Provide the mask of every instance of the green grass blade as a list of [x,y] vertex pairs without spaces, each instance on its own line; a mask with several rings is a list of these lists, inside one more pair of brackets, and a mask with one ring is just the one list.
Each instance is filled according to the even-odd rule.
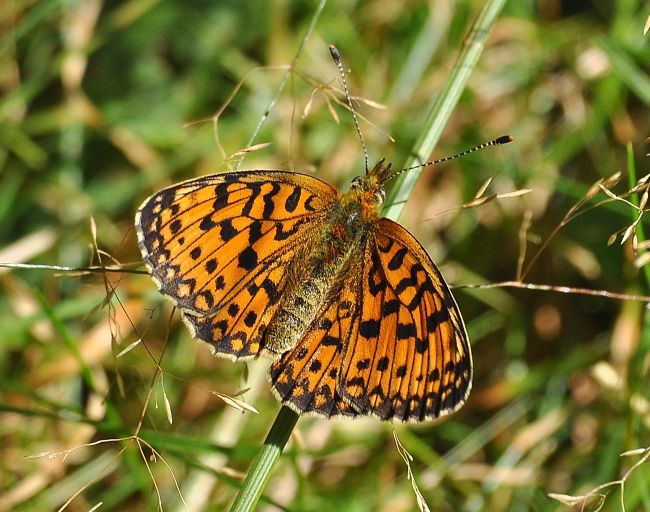
[[[487,39],[495,22],[505,3],[505,0],[494,0],[485,3],[477,17],[465,41],[465,45],[460,54],[448,80],[440,94],[433,104],[420,136],[414,146],[412,152],[414,156],[406,161],[404,167],[414,166],[427,161],[432,153],[456,105],[473,69],[476,65],[485,45]],[[383,216],[397,221],[421,173],[421,168],[402,174],[392,182],[387,193],[387,198],[382,212]]]

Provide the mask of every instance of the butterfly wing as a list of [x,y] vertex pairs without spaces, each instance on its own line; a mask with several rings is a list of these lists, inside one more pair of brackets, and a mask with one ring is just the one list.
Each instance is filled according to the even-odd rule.
[[461,406],[470,390],[472,369],[470,348],[459,310],[444,280],[426,252],[412,235],[399,225],[387,219],[379,219],[376,234],[368,237],[350,257],[351,265],[343,274],[342,292],[329,302],[304,339],[271,366],[271,379],[274,392],[280,400],[298,412],[314,413],[328,417],[340,415],[372,415],[384,420],[394,418],[401,421],[425,421],[450,413]]
[[183,182],[157,192],[143,203],[136,215],[136,227],[139,245],[145,264],[161,292],[172,299],[182,311],[184,320],[195,337],[209,343],[217,354],[235,359],[253,356],[260,352],[263,334],[276,309],[293,262],[299,257],[321,225],[327,209],[336,198],[337,192],[333,187],[311,176],[279,171],[243,171],[201,177]]
[[375,235],[366,243],[358,325],[346,348],[340,377],[339,392],[361,414],[369,414],[384,419],[395,418],[401,421],[421,421],[433,419],[453,412],[463,404],[471,388],[472,366],[470,347],[459,309],[445,281],[425,250],[414,237],[398,224],[388,219],[379,219]]
[[283,403],[298,413],[312,413],[329,418],[337,416],[357,416],[357,412],[348,401],[343,400],[338,391],[338,383],[343,361],[344,342],[353,334],[358,308],[358,288],[359,280],[349,277],[361,275],[353,268],[347,268],[345,274],[348,278],[341,282],[336,291],[336,296],[331,298],[307,331],[305,337],[291,350],[282,355],[271,367],[270,378],[275,396]]

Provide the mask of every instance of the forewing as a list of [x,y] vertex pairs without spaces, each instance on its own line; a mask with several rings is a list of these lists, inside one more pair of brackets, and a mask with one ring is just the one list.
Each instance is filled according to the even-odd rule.
[[182,311],[184,319],[196,337],[211,344],[218,354],[235,358],[252,356],[260,351],[263,332],[275,310],[286,281],[286,274],[320,227],[327,209],[336,198],[336,189],[312,176],[278,171],[243,171],[201,177],[174,185],[156,193],[144,202],[136,214],[136,224],[139,246],[148,269],[161,292],[172,299]]
[[424,421],[448,414],[460,407],[465,400],[471,387],[472,367],[470,348],[460,312],[450,291],[438,270],[417,240],[402,227],[388,219],[379,219],[375,236],[370,236],[365,244],[364,265],[357,321],[358,326],[350,329],[351,335],[345,348],[338,390],[339,394],[361,414],[369,414],[384,420],[394,418],[401,421]]

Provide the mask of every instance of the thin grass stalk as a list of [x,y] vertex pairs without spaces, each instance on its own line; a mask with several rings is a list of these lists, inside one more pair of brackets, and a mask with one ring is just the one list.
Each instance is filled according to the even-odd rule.
[[[628,181],[629,188],[631,189],[635,187],[638,179],[636,174],[636,170],[633,147],[631,143],[628,143],[627,148],[627,159]],[[636,235],[638,243],[646,242],[646,239],[643,224],[641,221],[636,227]],[[643,265],[643,271],[645,279],[645,286],[646,290],[650,290],[650,265]],[[635,193],[630,196],[630,200],[634,206],[638,207],[640,203],[639,195]],[[631,210],[632,222],[636,222],[638,213],[636,210]]]
[[[637,303],[638,313],[641,317],[642,325],[636,349],[629,362],[629,381],[630,397],[634,394],[645,396],[647,392],[647,384],[645,378],[645,362],[650,351],[650,316],[641,309],[641,305]],[[636,186],[638,180],[635,163],[634,152],[632,144],[628,143],[627,152],[628,185],[630,189]],[[631,431],[637,433],[643,430],[642,421],[640,414],[630,414],[632,428]],[[646,264],[642,269],[642,275],[645,281],[643,286],[647,292],[650,287],[650,265]],[[646,242],[643,222],[639,222],[636,227],[636,235],[638,243]],[[639,488],[641,492],[641,500],[647,503],[647,485],[644,480]],[[635,207],[640,207],[640,199],[638,194],[632,194],[629,199]],[[634,209],[630,210],[632,222],[637,222],[637,218],[641,213]],[[637,444],[643,443],[637,435],[633,442]],[[647,506],[643,508],[648,510]]]
[[[406,167],[427,161],[454,109],[472,71],[476,65],[485,45],[488,36],[506,0],[493,0],[485,2],[472,27],[452,72],[448,80],[433,105],[421,135],[416,142],[412,151],[413,157],[405,163]],[[231,507],[231,512],[249,512],[254,510],[288,439],[299,418],[298,414],[283,405],[277,416]],[[397,220],[418,179],[420,171],[416,170],[401,175],[394,181],[388,195],[382,212],[383,216]]]
[[248,512],[254,509],[262,494],[271,475],[271,471],[276,464],[300,416],[287,407],[282,406],[253,464],[248,473],[236,498],[231,507],[231,512]]
[[[444,87],[434,102],[420,134],[411,151],[412,157],[405,162],[404,168],[414,166],[428,161],[466,85],[470,75],[477,63],[493,26],[505,3],[505,0],[494,0],[485,2],[464,42],[464,46]],[[397,221],[420,175],[421,168],[401,174],[391,183],[387,192],[386,201],[382,210],[382,215]]]
[[[268,106],[266,112],[263,114],[245,146],[247,148],[253,145],[263,126],[267,119],[269,114],[273,109],[286,85],[290,78],[293,74],[299,59],[304,52],[305,46],[311,35],[322,12],[327,4],[327,0],[321,0],[311,18],[310,23],[301,42],[289,69],[284,75],[280,84],[276,90],[275,94]],[[240,168],[247,153],[243,153],[236,163],[236,169]]]

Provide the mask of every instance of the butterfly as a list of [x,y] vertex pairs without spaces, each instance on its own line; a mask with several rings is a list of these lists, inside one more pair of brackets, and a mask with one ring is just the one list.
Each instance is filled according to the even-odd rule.
[[[463,404],[470,392],[473,368],[469,341],[459,309],[442,275],[420,243],[406,229],[390,219],[380,217],[379,210],[385,198],[385,183],[407,169],[395,172],[383,160],[351,182],[350,189],[343,193],[312,175],[276,170],[251,170],[209,175],[185,181],[161,190],[145,200],[137,212],[135,222],[139,247],[149,272],[161,293],[173,300],[193,337],[208,344],[215,355],[241,361],[263,355],[271,357],[270,380],[274,396],[297,413],[310,413],[329,418],[367,416],[407,422],[429,421],[454,412]],[[363,140],[350,98],[338,51],[330,45],[330,51],[341,73],[346,97],[363,145]],[[461,153],[512,141],[508,135]]]
[[167,187],[148,198],[138,210],[135,223],[142,257],[160,292],[173,300],[194,338],[206,342],[215,354],[239,361],[266,354],[274,359],[269,375],[275,397],[295,411],[328,417],[370,415],[384,420],[425,421],[451,413],[463,404],[471,388],[472,368],[470,345],[459,309],[443,277],[423,247],[406,229],[377,213],[384,199],[384,187],[392,168],[380,161],[373,169],[353,181],[349,190],[341,194],[332,186],[312,176],[292,172],[252,170],[204,176]]

